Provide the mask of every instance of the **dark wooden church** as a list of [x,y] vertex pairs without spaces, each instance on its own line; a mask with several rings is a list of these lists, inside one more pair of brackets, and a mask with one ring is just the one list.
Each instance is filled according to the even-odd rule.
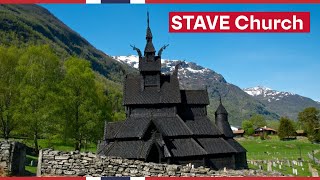
[[149,24],[149,16],[146,34],[146,44],[143,56],[139,49],[133,47],[139,53],[139,75],[130,74],[125,77],[124,86],[124,99],[123,103],[125,107],[127,116],[126,121],[106,123],[105,127],[104,138],[98,145],[98,155],[115,156],[131,159],[137,159],[150,162],[161,162],[173,164],[186,164],[190,163],[196,166],[205,166],[217,169],[225,168],[236,169],[247,168],[246,151],[242,146],[233,139],[233,134],[228,121],[228,114],[221,102],[215,113],[215,123],[212,123],[207,116],[207,106],[209,103],[208,92],[205,90],[180,90],[178,76],[177,78],[178,64],[172,74],[161,74],[161,53],[166,47],[161,48],[157,54],[151,39],[153,38]]

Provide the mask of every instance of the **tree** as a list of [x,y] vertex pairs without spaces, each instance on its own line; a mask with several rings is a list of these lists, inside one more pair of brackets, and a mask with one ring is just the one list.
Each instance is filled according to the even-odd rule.
[[281,117],[280,120],[280,124],[278,130],[278,137],[282,140],[289,137],[295,136],[295,130],[293,121],[286,117]]
[[278,131],[279,126],[280,124],[279,120],[268,120],[267,122],[267,126]]
[[267,123],[265,119],[262,115],[255,115],[253,116],[248,120],[252,122],[254,130],[256,128],[259,128],[267,125]]
[[9,48],[0,46],[0,51],[0,121],[1,121],[0,125],[4,139],[9,139],[10,134],[13,129],[17,127],[17,122],[13,119],[15,106],[17,104],[18,96],[18,77],[16,72],[16,68],[18,63],[19,56],[21,52],[18,48],[14,47],[9,47]]
[[64,79],[62,83],[63,91],[65,99],[64,100],[65,105],[66,121],[68,124],[66,131],[69,131],[70,134],[75,141],[75,150],[81,150],[82,140],[88,135],[90,135],[90,131],[94,129],[101,113],[96,103],[98,100],[95,81],[95,76],[89,62],[83,59],[75,58],[74,57],[69,59],[64,63],[65,73]]
[[298,114],[298,120],[304,131],[306,131],[308,135],[308,139],[311,141],[314,141],[319,142],[320,140],[320,134],[319,130],[320,126],[320,120],[319,115],[320,117],[320,111],[314,107],[308,107]]
[[242,123],[242,127],[245,132],[246,135],[250,135],[254,134],[254,130],[252,122],[248,120],[244,120]]
[[61,81],[61,69],[60,62],[57,56],[52,52],[48,46],[31,46],[24,52],[19,59],[17,69],[20,78],[19,91],[19,105],[16,110],[15,118],[19,120],[22,125],[21,128],[21,132],[29,136],[33,136],[35,149],[38,153],[38,139],[44,134],[54,127],[56,123],[54,114],[56,108],[54,103],[58,89],[57,88],[58,81]]

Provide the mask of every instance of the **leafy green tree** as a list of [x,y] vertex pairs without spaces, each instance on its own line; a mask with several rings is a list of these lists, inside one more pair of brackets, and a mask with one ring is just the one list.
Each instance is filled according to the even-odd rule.
[[278,137],[282,140],[289,137],[295,136],[295,130],[293,121],[286,117],[281,117],[280,122],[280,124],[278,130]]
[[262,115],[255,115],[253,116],[248,120],[252,122],[254,130],[256,128],[259,128],[267,125],[267,123],[265,119]]
[[250,135],[254,134],[253,122],[252,124],[252,122],[248,120],[244,120],[242,123],[242,128],[245,132],[246,135]]
[[83,59],[75,58],[73,57],[64,62],[64,66],[65,70],[65,74],[63,82],[64,100],[65,105],[64,106],[68,124],[67,129],[75,142],[75,150],[81,150],[82,141],[90,135],[90,132],[94,131],[94,127],[96,127],[97,121],[102,113],[96,103],[98,100],[95,81],[95,76],[89,62]]
[[61,69],[60,62],[57,56],[52,52],[48,46],[30,46],[26,50],[19,59],[17,69],[20,79],[19,90],[20,96],[19,101],[19,105],[16,110],[15,118],[21,122],[21,132],[29,136],[33,137],[35,150],[38,151],[38,140],[41,136],[49,131],[56,123],[54,115],[56,108],[54,103],[58,89],[57,86],[58,82],[61,81]]
[[303,130],[307,132],[308,136],[308,139],[311,141],[315,141],[319,142],[320,140],[320,134],[319,130],[320,126],[320,120],[319,115],[320,117],[320,111],[314,107],[308,107],[298,114],[298,119],[299,123],[303,129]]
[[9,47],[9,48],[1,46],[0,49],[0,121],[1,121],[0,125],[4,139],[8,139],[12,130],[17,127],[17,121],[13,118],[14,114],[14,110],[18,100],[18,86],[19,82],[18,77],[16,72],[16,68],[18,64],[18,60],[21,52],[18,48],[14,47]]
[[267,126],[278,131],[279,126],[280,124],[279,120],[268,120],[267,122]]

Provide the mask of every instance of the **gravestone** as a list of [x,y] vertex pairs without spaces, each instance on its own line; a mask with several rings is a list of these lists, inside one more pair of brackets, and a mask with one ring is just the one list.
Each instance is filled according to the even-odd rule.
[[272,162],[268,162],[267,167],[267,171],[271,172],[272,170]]
[[319,177],[318,171],[314,169],[312,172],[312,177]]

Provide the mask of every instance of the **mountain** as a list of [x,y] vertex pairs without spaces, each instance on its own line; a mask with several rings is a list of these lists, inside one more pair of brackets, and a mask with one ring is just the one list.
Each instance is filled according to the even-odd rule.
[[67,26],[47,10],[37,5],[0,5],[0,44],[5,45],[10,45],[23,46],[45,44],[50,46],[63,58],[75,55],[81,57],[90,61],[94,70],[100,73],[110,79],[119,82],[122,80],[126,71],[132,71],[132,68],[119,63],[101,51],[92,46],[89,42]]
[[[214,113],[218,105],[219,100],[219,94],[221,94],[224,106],[225,106],[229,113],[229,120],[231,124],[236,125],[241,125],[242,120],[250,117],[251,115],[258,114],[264,115],[268,119],[277,119],[280,117],[271,111],[267,110],[264,104],[257,100],[253,97],[244,92],[243,90],[236,86],[227,82],[221,74],[219,74],[212,70],[198,65],[196,63],[183,61],[179,60],[174,60],[162,59],[162,73],[168,73],[172,72],[175,67],[178,63],[181,63],[178,73],[178,76],[180,81],[180,85],[182,89],[204,89],[207,87],[209,93],[210,99],[210,104],[208,108],[208,112],[209,116],[214,117]],[[113,56],[113,58],[124,64],[127,64],[134,68],[138,68],[138,56],[131,55],[127,56]]]
[[261,86],[256,86],[258,87],[247,88],[243,89],[244,91],[266,105],[267,109],[280,115],[281,116],[286,116],[292,119],[297,119],[297,116],[299,112],[308,107],[315,107],[320,108],[320,103],[309,98],[301,96],[300,95],[288,92],[284,92],[275,90],[273,90],[270,88],[265,87]]

